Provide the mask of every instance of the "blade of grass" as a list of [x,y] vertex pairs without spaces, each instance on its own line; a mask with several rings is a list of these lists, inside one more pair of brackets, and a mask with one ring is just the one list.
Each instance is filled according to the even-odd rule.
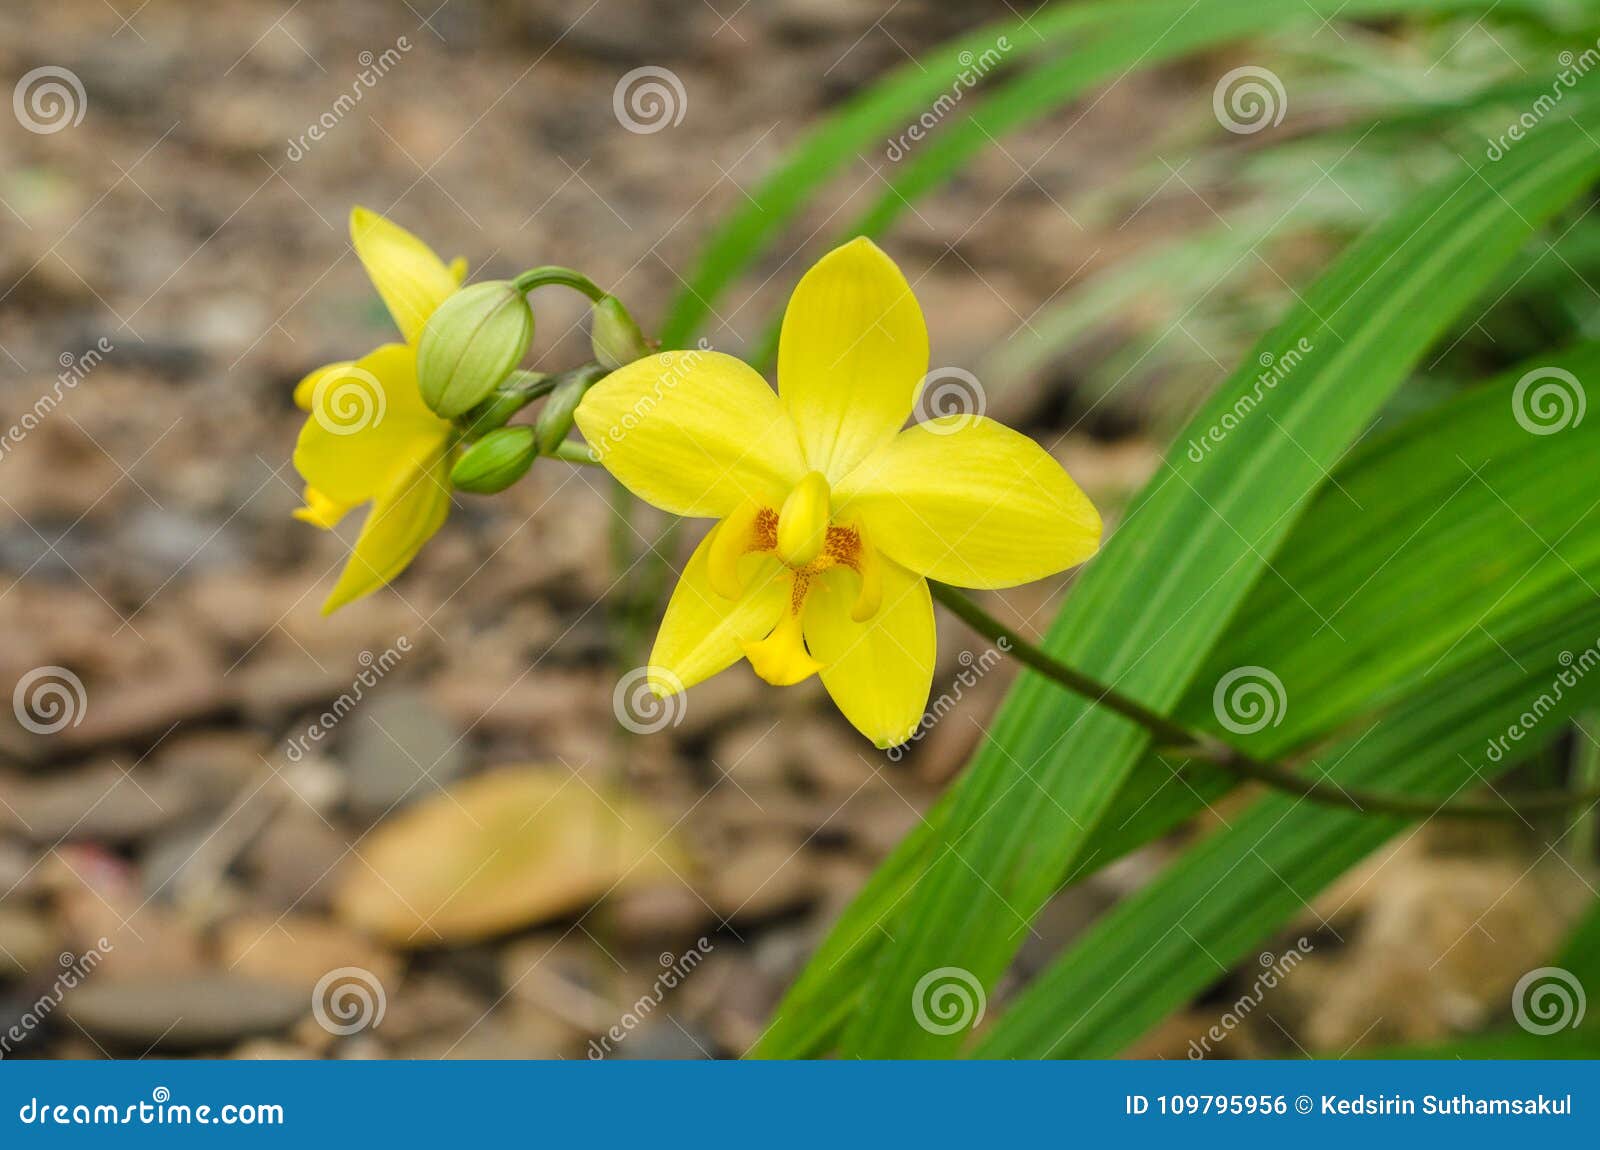
[[[1405,820],[1314,810],[1301,801],[1274,795],[1229,818],[1230,826],[1195,845],[1165,868],[1159,877],[1104,916],[1005,1011],[977,1049],[983,1057],[1106,1057],[1116,1052],[1198,992],[1308,906],[1317,893],[1408,825]],[[1504,653],[1488,655],[1432,687],[1346,744],[1328,777],[1349,785],[1371,784],[1441,800],[1510,768],[1514,760],[1494,761],[1483,749],[1537,702],[1543,719],[1528,729],[1518,748],[1534,753],[1562,733],[1563,718],[1600,696],[1600,675],[1576,676],[1574,686],[1552,690],[1565,665],[1559,657],[1580,641],[1592,647],[1600,634],[1600,604],[1593,604]]]
[[[1018,66],[1033,68],[982,106],[984,118],[953,118],[889,182],[889,190],[845,234],[875,234],[915,199],[961,170],[974,154],[994,140],[1065,105],[1100,83],[1138,68],[1242,36],[1309,22],[1407,14],[1470,11],[1486,7],[1485,0],[1300,0],[1296,4],[1264,5],[1255,0],[1101,0],[1093,3],[1057,4],[1021,19],[988,24],[899,69],[853,98],[796,143],[782,164],[762,180],[709,239],[661,327],[663,347],[685,346],[735,279],[755,261],[775,235],[809,203],[813,194],[868,148],[897,135],[941,96],[947,96],[965,69],[962,53],[980,54],[1005,36]],[[1559,11],[1555,0],[1499,0],[1499,11]]]
[[[1303,589],[1355,637],[1382,633],[1387,645],[1366,671],[1367,690],[1395,702],[1431,674],[1449,674],[1495,641],[1507,643],[1581,608],[1600,581],[1600,545],[1574,530],[1596,510],[1587,488],[1570,479],[1600,448],[1600,423],[1583,423],[1558,436],[1531,436],[1511,415],[1515,382],[1531,364],[1372,437],[1342,462],[1282,548],[1281,573],[1256,585],[1209,664],[1175,712],[1190,724],[1230,738],[1212,709],[1212,683],[1247,655],[1281,671],[1289,704],[1279,725],[1265,728],[1255,746],[1258,753],[1279,758],[1350,723],[1368,707],[1317,669],[1344,658],[1345,642],[1296,597]],[[821,1052],[834,1042],[841,1004],[854,1001],[876,951],[881,925],[921,872],[931,834],[924,826],[902,843],[857,898],[788,995],[753,1055],[793,1058]],[[1188,819],[1236,787],[1232,776],[1201,763],[1181,767],[1151,754],[1131,778],[1084,852],[1095,870]],[[1454,582],[1473,593],[1414,597],[1399,610],[1372,573],[1427,557],[1452,571]],[[1586,378],[1600,377],[1600,345],[1586,345],[1540,361]],[[949,791],[926,819],[937,824],[949,807]],[[1511,577],[1506,571],[1537,576],[1545,564],[1561,579]],[[1351,494],[1380,513],[1377,523],[1352,501]],[[1303,614],[1283,619],[1290,604]],[[1469,482],[1449,486],[1451,474]]]
[[[1178,447],[1070,597],[1046,641],[1052,652],[1159,712],[1178,703],[1216,639],[1333,465],[1432,342],[1539,225],[1585,190],[1600,171],[1600,153],[1588,146],[1581,123],[1546,124],[1496,166],[1457,174],[1357,243],[1327,272],[1190,424],[1201,437],[1230,415],[1238,422],[1197,463]],[[1018,682],[956,794],[955,807],[935,832],[932,863],[899,909],[860,1013],[845,1036],[845,1052],[868,1057],[948,1054],[961,1039],[920,1027],[910,1005],[918,984],[931,969],[957,965],[988,986],[999,977],[1046,898],[1084,860],[1083,848],[1149,744],[1144,731],[1028,675]],[[1257,391],[1257,359],[1275,363],[1295,347],[1303,352],[1290,386],[1274,389],[1238,420],[1239,402]]]

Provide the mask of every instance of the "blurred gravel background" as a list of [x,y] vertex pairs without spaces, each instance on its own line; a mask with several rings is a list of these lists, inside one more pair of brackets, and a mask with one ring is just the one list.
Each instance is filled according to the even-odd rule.
[[[899,761],[858,740],[810,684],[779,693],[739,668],[692,691],[676,725],[639,737],[618,728],[612,691],[640,656],[613,604],[620,568],[607,479],[551,460],[494,500],[460,496],[449,524],[396,586],[324,620],[316,611],[350,542],[295,523],[293,384],[305,371],[393,337],[345,237],[351,203],[377,208],[489,277],[552,261],[585,269],[653,328],[711,228],[815,118],[867,80],[1011,5],[833,0],[525,3],[27,2],[0,11],[0,63],[8,86],[41,65],[69,69],[84,86],[82,121],[45,134],[0,121],[0,400],[7,425],[31,411],[67,362],[105,341],[111,350],[0,458],[0,686],[45,666],[68,669],[84,686],[72,724],[40,736],[0,707],[0,1029],[26,1026],[6,1056],[584,1057],[613,1026],[610,1057],[739,1055],[838,910],[964,761],[1013,673],[1007,662],[978,677],[985,645],[945,617],[935,687],[955,708]],[[1444,1034],[1501,1012],[1509,985],[1552,944],[1584,891],[1565,867],[1538,867],[1480,829],[1460,841],[1429,831],[1369,865],[1304,917],[1317,952],[1217,1053],[1244,1057]],[[884,241],[917,285],[939,364],[972,366],[1067,285],[1201,202],[1162,203],[1090,232],[1062,205],[1135,162],[1163,122],[1162,91],[1192,85],[1180,68],[1115,86],[1072,126],[1054,122],[990,154],[955,186],[919,205]],[[990,412],[1049,441],[1111,516],[1154,466],[1157,449],[1122,410],[1077,404],[1071,364],[990,397]],[[708,337],[723,350],[747,349],[829,234],[882,190],[871,154],[810,211],[776,260],[719,308]],[[1058,900],[1023,953],[1025,972],[1160,862],[1160,846],[1117,865]],[[612,110],[618,78],[645,64],[671,68],[687,93],[682,123],[651,134],[627,132]],[[538,367],[586,357],[582,307],[554,291],[539,295]],[[1179,1057],[1234,996],[1222,970],[1215,994],[1144,1042],[1141,1053]],[[1008,593],[994,605],[1027,631],[1042,629],[1064,587],[1058,583]],[[388,71],[315,142],[301,138],[387,49]],[[59,973],[92,952],[93,968],[51,1008]],[[638,514],[634,551],[663,524]]]

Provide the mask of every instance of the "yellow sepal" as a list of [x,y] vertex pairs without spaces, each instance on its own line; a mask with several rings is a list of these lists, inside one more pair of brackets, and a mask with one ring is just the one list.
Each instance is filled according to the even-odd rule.
[[[352,244],[368,275],[408,344],[415,345],[428,318],[443,300],[456,290],[461,280],[456,268],[448,267],[430,247],[410,232],[375,212],[358,206],[352,209],[349,225]],[[458,271],[464,274],[464,263]]]
[[304,506],[293,511],[292,516],[299,520],[330,531],[353,506],[331,498],[307,484],[303,490]]

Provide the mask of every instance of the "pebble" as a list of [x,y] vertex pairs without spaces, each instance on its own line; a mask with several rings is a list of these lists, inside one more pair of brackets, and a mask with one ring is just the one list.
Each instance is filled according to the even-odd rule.
[[815,876],[800,840],[770,838],[765,840],[746,844],[711,869],[704,894],[720,916],[744,922],[755,921],[801,907],[816,895]]
[[292,800],[285,804],[243,855],[242,868],[251,878],[254,891],[266,906],[280,908],[293,907],[301,911],[326,909],[331,903],[338,867],[349,855],[349,840],[356,835],[345,836],[300,802]]
[[50,966],[55,961],[58,949],[56,935],[48,919],[41,913],[19,906],[0,905],[0,981],[13,980]]
[[144,1051],[153,1045],[159,1050],[191,1050],[219,1047],[238,1040],[283,1031],[312,1008],[309,999],[300,989],[254,979],[220,974],[208,974],[185,978],[151,976],[135,980],[89,980],[68,995],[63,1007],[68,1017],[100,1043],[126,1051]]
[[394,690],[365,701],[344,720],[341,730],[345,737],[344,760],[350,781],[346,799],[354,815],[364,819],[382,815],[403,804],[427,798],[459,776],[468,764],[467,746],[456,726],[445,719],[421,693],[411,690]]

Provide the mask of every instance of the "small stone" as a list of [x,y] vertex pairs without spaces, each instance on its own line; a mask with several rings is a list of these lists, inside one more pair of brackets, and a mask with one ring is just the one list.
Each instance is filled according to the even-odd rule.
[[715,1057],[716,1042],[710,1035],[685,1025],[681,1019],[663,1018],[637,1030],[624,1032],[623,1040],[614,1043],[608,1057],[613,1059],[653,1061],[672,1060],[707,1060]]
[[0,981],[15,979],[48,967],[54,962],[58,950],[56,937],[45,917],[20,905],[16,906],[0,906]]
[[90,980],[67,995],[63,1007],[68,1017],[102,1044],[125,1050],[146,1050],[153,1045],[162,1050],[191,1050],[217,1047],[246,1038],[283,1031],[312,1008],[309,998],[297,988],[235,976],[205,975],[186,978],[151,976],[135,980]]
[[400,981],[400,960],[363,936],[329,920],[298,914],[272,915],[248,914],[231,920],[221,928],[217,941],[220,962],[230,973],[303,988],[308,994],[329,972],[342,968],[355,968],[371,975],[374,984],[391,994]]
[[253,878],[253,887],[267,905],[283,907],[293,906],[302,911],[326,909],[330,904],[338,867],[350,853],[347,839],[310,809],[292,798],[245,852],[242,869]]
[[421,693],[410,690],[396,690],[371,700],[347,718],[345,757],[349,775],[348,805],[359,818],[382,816],[400,805],[433,795],[463,772],[468,759],[459,729],[445,720]]
[[814,874],[801,843],[775,837],[745,845],[712,869],[708,883],[707,899],[721,916],[742,921],[758,920],[803,906],[815,896]]
[[676,881],[618,893],[610,909],[609,919],[618,939],[626,943],[651,943],[688,937],[716,924],[716,912],[691,888]]

